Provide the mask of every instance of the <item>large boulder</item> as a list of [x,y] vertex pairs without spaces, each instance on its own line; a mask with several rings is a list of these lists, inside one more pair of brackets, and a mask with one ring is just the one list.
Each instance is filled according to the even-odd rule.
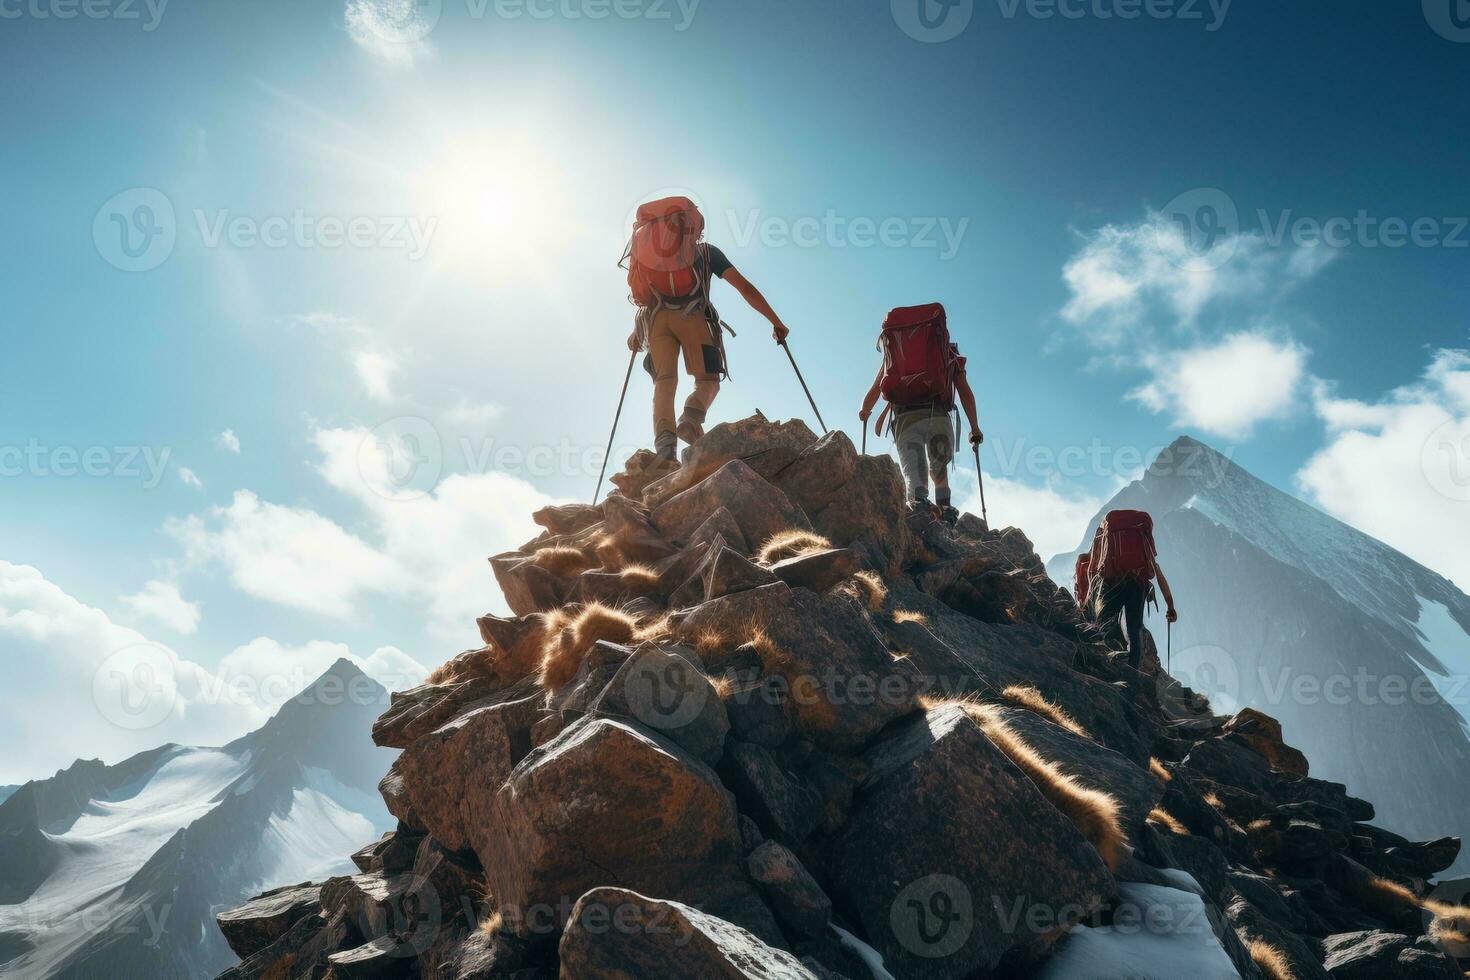
[[496,794],[518,762],[531,750],[531,729],[543,714],[540,696],[475,707],[410,745],[396,763],[414,810],[423,826],[439,841],[452,850],[471,850],[477,834],[492,812]]
[[529,556],[519,553],[507,553],[490,558],[492,570],[508,605],[517,616],[525,616],[559,607],[565,600],[567,585]]
[[775,482],[807,513],[816,530],[840,547],[851,547],[872,567],[896,575],[910,546],[910,530],[901,516],[906,513],[906,493],[897,463],[888,456],[859,456],[847,434],[834,431],[806,451],[778,475]]
[[763,841],[747,856],[746,865],[751,876],[760,886],[783,928],[788,934],[814,940],[830,938],[832,902],[792,850],[775,841]]
[[[749,915],[754,892],[740,869],[741,842],[733,799],[712,771],[676,745],[633,724],[589,717],[574,724],[520,763],[498,794],[494,814],[481,825],[476,848],[504,920],[517,935],[549,937],[560,931],[576,898],[609,880],[716,912]],[[769,911],[764,909],[766,923],[756,922],[763,934],[770,933]]]
[[1325,954],[1324,967],[1332,980],[1463,980],[1463,976],[1450,959],[1432,945],[1431,941],[1423,937],[1416,939],[1404,934],[1378,931],[1361,931],[1329,936],[1322,943]]
[[780,491],[743,462],[735,460],[726,464],[711,476],[660,505],[653,513],[653,522],[665,537],[674,542],[687,541],[714,512],[723,506],[731,513],[744,538],[754,548],[776,534],[791,529],[812,529],[807,516]]
[[513,700],[529,696],[534,691],[534,682],[521,683],[505,689],[496,678],[476,677],[463,682],[440,686],[427,684],[402,692],[392,693],[388,710],[374,722],[372,731],[374,743],[379,746],[406,749],[415,741],[454,718],[469,706],[483,702]]
[[675,742],[706,765],[713,766],[720,762],[730,725],[726,709],[712,683],[695,664],[696,657],[690,651],[644,644],[622,663],[600,694],[592,700],[589,711],[598,716],[633,720]]
[[[799,733],[817,743],[837,749],[860,746],[890,722],[912,711],[918,694],[912,673],[901,671],[860,605],[851,598],[817,595],[779,583],[710,601],[691,611],[678,627],[679,634],[693,645],[705,636],[720,637],[732,653],[741,643],[749,643],[767,676],[779,677],[789,695],[789,710]],[[716,673],[731,665],[730,659],[711,655],[709,665]]]
[[960,978],[983,975],[1016,958],[1038,953],[1073,923],[1097,909],[1113,891],[1113,881],[1096,850],[959,707],[947,707],[913,717],[866,755],[873,775],[856,800],[851,820],[822,850],[822,865],[833,900],[860,920],[867,937],[896,977]]
[[559,946],[560,980],[804,980],[816,979],[791,953],[770,947],[746,930],[680,902],[649,898],[625,888],[603,887],[588,891],[577,902]]
[[241,958],[248,958],[278,941],[300,921],[321,912],[320,885],[304,884],[279,888],[266,892],[243,905],[218,914],[216,920],[230,948]]
[[646,502],[656,505],[696,485],[733,460],[740,460],[767,481],[790,465],[801,452],[816,442],[817,438],[803,421],[771,422],[758,413],[745,419],[716,426],[691,448],[683,465],[679,470],[648,486],[643,495]]

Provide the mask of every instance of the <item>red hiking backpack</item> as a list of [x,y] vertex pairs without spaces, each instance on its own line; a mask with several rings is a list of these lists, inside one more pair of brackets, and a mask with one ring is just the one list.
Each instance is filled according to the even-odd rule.
[[879,345],[884,355],[881,391],[885,399],[894,406],[905,407],[934,403],[945,412],[953,406],[958,353],[950,341],[945,308],[939,303],[920,306],[895,308],[885,318]]
[[1153,581],[1156,549],[1153,533],[1153,519],[1149,514],[1141,511],[1121,510],[1111,512],[1104,518],[1090,556],[1090,568],[1105,583],[1109,584],[1132,578],[1144,583]]
[[1077,557],[1074,572],[1074,583],[1073,592],[1078,606],[1084,609],[1087,605],[1090,591],[1090,571],[1092,556],[1088,554],[1084,554]]
[[630,242],[625,257],[628,261],[628,281],[633,299],[639,306],[654,307],[660,297],[688,297],[698,292],[703,286],[699,265],[700,254],[699,245],[705,230],[705,220],[697,205],[686,197],[671,197],[642,205],[638,208]]

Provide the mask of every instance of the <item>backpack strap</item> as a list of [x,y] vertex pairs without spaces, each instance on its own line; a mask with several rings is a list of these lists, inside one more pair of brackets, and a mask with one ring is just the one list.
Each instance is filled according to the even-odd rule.
[[877,434],[881,436],[884,434],[884,424],[892,409],[892,403],[886,403],[877,421]]

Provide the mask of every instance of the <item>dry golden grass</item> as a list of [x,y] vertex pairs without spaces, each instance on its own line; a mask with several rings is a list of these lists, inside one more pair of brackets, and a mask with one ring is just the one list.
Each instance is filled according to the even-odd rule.
[[592,603],[579,610],[558,632],[547,632],[543,646],[540,673],[540,686],[549,691],[560,689],[575,678],[585,655],[596,642],[603,641],[625,644],[634,640],[638,627],[637,619],[625,612],[597,603]]
[[963,708],[1001,752],[1019,767],[1050,802],[1069,819],[1093,846],[1109,869],[1116,869],[1126,844],[1126,836],[1121,827],[1118,803],[1112,796],[1085,786],[1038,753],[1017,733],[1003,722],[993,706],[963,700],[946,702],[928,701],[928,705],[955,704]]
[[500,932],[503,922],[503,917],[500,911],[495,911],[488,915],[480,922],[479,927],[480,931],[487,934],[494,934]]
[[1012,704],[1033,711],[1057,725],[1082,738],[1092,738],[1085,728],[1074,719],[1063,709],[1043,696],[1035,687],[1023,685],[1013,685],[1001,691],[1001,697]]
[[623,583],[633,590],[646,593],[657,590],[661,584],[661,580],[657,572],[652,568],[643,564],[630,564],[621,568],[618,573]]
[[875,572],[868,570],[856,572],[852,579],[853,584],[860,597],[870,612],[880,612],[888,595],[888,589],[882,578]]
[[603,569],[610,571],[618,571],[625,565],[626,559],[616,538],[611,535],[605,534],[598,537],[593,544],[593,549]]
[[703,657],[707,658],[723,650],[726,645],[726,638],[717,631],[710,629],[701,630],[694,638],[693,643],[694,649]]
[[1176,818],[1166,810],[1160,807],[1152,810],[1148,816],[1147,821],[1151,824],[1161,827],[1176,835],[1183,836],[1190,836],[1188,829]]
[[914,623],[924,626],[929,625],[929,620],[927,616],[920,612],[909,610],[895,610],[892,616],[893,621],[897,624]]
[[1252,959],[1261,970],[1267,980],[1297,980],[1282,950],[1261,939],[1252,939],[1247,947]]
[[1420,897],[1411,889],[1403,885],[1385,878],[1374,877],[1368,885],[1374,892],[1395,904],[1400,904],[1406,907],[1419,908],[1423,903]]
[[1173,780],[1172,774],[1168,771],[1160,760],[1155,757],[1151,757],[1149,761],[1149,769],[1152,774],[1162,782],[1168,783]]
[[792,529],[775,534],[762,545],[756,556],[757,563],[768,566],[787,559],[827,550],[832,547],[831,542],[823,536],[804,530]]
[[666,615],[639,626],[635,633],[634,638],[636,642],[658,642],[669,638],[672,634],[672,616]]
[[718,698],[722,701],[728,700],[730,696],[734,693],[734,682],[727,676],[710,677],[709,680]]
[[1202,794],[1202,798],[1208,805],[1217,810],[1223,809],[1223,803],[1214,791],[1208,791]]
[[565,578],[579,574],[592,566],[594,560],[581,551],[574,548],[559,546],[554,546],[537,550],[532,557],[532,562],[556,576]]

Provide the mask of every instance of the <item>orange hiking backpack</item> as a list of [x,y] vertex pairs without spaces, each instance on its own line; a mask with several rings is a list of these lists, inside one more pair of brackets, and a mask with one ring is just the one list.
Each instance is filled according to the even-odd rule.
[[879,343],[884,356],[880,391],[889,404],[902,408],[933,403],[945,413],[953,407],[957,366],[957,350],[950,342],[946,311],[942,304],[935,303],[920,306],[895,308],[885,318]]
[[1132,578],[1144,584],[1153,581],[1156,552],[1153,518],[1143,511],[1119,510],[1110,512],[1103,521],[1089,557],[1091,570],[1107,585]]
[[1074,583],[1073,592],[1078,606],[1084,609],[1087,605],[1090,591],[1090,570],[1092,558],[1090,554],[1084,554],[1077,557],[1074,572]]
[[693,296],[705,286],[700,270],[700,243],[705,230],[705,220],[697,205],[687,197],[671,197],[642,205],[638,208],[631,238],[624,257],[628,264],[628,281],[632,297],[640,307],[656,306],[661,298],[680,298]]

